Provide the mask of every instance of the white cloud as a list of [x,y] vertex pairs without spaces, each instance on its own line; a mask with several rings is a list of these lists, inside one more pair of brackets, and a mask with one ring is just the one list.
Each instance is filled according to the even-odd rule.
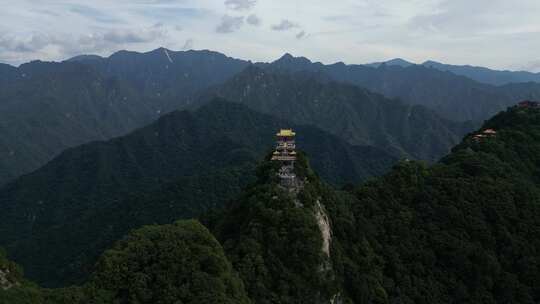
[[540,73],[540,60],[535,61],[529,62],[528,63],[520,65],[516,65],[516,70],[523,70],[538,73]]
[[256,4],[256,0],[226,0],[225,3],[226,7],[233,10],[239,10],[237,11],[245,10],[249,10],[253,8]]
[[286,31],[290,29],[297,28],[299,27],[299,25],[289,20],[285,19],[284,19],[278,24],[272,25],[272,30],[277,31]]
[[167,35],[166,31],[162,25],[157,25],[150,28],[136,29],[114,29],[104,33],[98,38],[110,43],[117,44],[142,43],[154,41]]
[[[260,61],[272,60],[287,52],[305,56],[315,61],[359,63],[379,61],[401,56],[419,63],[429,59],[450,63],[482,65],[495,68],[526,67],[534,70],[540,47],[540,0],[507,1],[503,0],[360,0],[331,1],[325,0],[282,0],[264,1],[244,0],[95,0],[91,1],[73,0],[40,1],[30,0],[17,0],[3,6],[0,12],[0,62],[17,64],[34,59],[59,60],[82,53],[106,55],[121,49],[147,51],[162,46],[172,49],[183,49],[189,39],[196,39],[197,48],[217,50],[231,56]],[[262,19],[267,26],[260,26]]]
[[187,39],[182,47],[182,50],[190,50],[194,48],[194,40],[190,38],[188,39]]
[[261,20],[257,15],[253,14],[251,14],[246,18],[246,22],[251,25],[255,26],[259,26],[261,24]]
[[224,15],[221,20],[220,24],[216,27],[216,32],[224,34],[225,33],[231,33],[236,31],[240,29],[242,26],[244,22],[244,17],[235,17],[227,15]]

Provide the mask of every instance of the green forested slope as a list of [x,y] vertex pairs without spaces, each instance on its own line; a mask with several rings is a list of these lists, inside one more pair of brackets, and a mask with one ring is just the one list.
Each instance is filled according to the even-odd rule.
[[[242,187],[253,178],[252,168],[274,144],[274,134],[279,128],[289,124],[234,103],[215,101],[194,112],[173,112],[151,125],[126,136],[109,141],[92,143],[68,150],[39,170],[19,179],[0,190],[0,244],[6,248],[15,261],[23,265],[29,278],[48,285],[56,285],[80,280],[91,268],[92,263],[102,251],[130,230],[145,224],[168,223],[176,219],[193,217],[209,208],[219,206],[239,193]],[[299,133],[299,144],[315,157],[314,165],[324,179],[336,184],[353,183],[383,173],[395,162],[394,158],[375,148],[352,146],[336,137],[312,127],[293,126]]]
[[[410,161],[402,161],[390,173],[362,184],[346,192],[334,190],[319,180],[301,153],[294,169],[303,186],[292,192],[277,186],[276,163],[265,161],[256,170],[256,180],[224,210],[208,213],[202,219],[222,245],[224,251],[212,240],[214,250],[169,260],[167,252],[175,252],[178,244],[183,248],[198,245],[196,240],[183,243],[186,239],[167,232],[174,226],[151,227],[136,231],[116,245],[101,258],[93,275],[86,283],[71,289],[45,290],[35,287],[27,287],[0,292],[0,300],[7,295],[15,299],[32,299],[32,295],[48,296],[51,303],[62,303],[61,299],[83,299],[89,295],[112,304],[112,298],[129,299],[122,303],[138,303],[135,299],[146,297],[169,303],[181,298],[173,287],[165,294],[156,291],[163,281],[148,278],[159,278],[165,263],[151,257],[164,255],[171,270],[164,281],[183,286],[182,290],[190,290],[191,286],[174,275],[189,265],[206,265],[206,258],[216,258],[223,265],[221,278],[237,291],[221,296],[234,295],[254,303],[328,303],[332,300],[345,303],[538,303],[540,298],[540,233],[540,109],[514,107],[486,122],[481,131],[492,127],[497,135],[476,140],[471,133],[447,158],[432,166]],[[198,267],[190,278],[206,277],[201,284],[214,284],[216,280],[206,275],[208,267]],[[201,293],[212,297],[216,295],[209,290]],[[142,259],[147,262],[148,268],[140,267]],[[322,233],[324,227],[330,227],[330,234]],[[164,241],[155,245],[154,238]]]
[[206,93],[209,96],[217,95],[236,102],[242,103],[255,110],[266,113],[300,124],[310,124],[325,130],[355,145],[371,145],[387,151],[397,156],[432,161],[437,161],[462,139],[463,135],[471,129],[471,125],[453,122],[442,118],[434,112],[422,106],[413,106],[402,103],[351,85],[329,81],[326,75],[306,72],[290,73],[251,66],[217,88]]
[[0,184],[36,169],[66,148],[94,140],[110,138],[124,134],[158,117],[155,106],[142,100],[133,90],[120,81],[105,78],[91,68],[75,63],[53,63],[34,62],[20,66],[6,81],[0,81]]
[[55,289],[43,289],[26,282],[8,289],[0,289],[0,303],[21,304],[79,304],[90,303],[101,304],[124,303],[181,303],[234,304],[251,303],[245,293],[243,284],[227,259],[221,246],[208,230],[196,221],[178,221],[173,224],[146,226],[133,231],[104,253],[98,262],[91,278],[83,285],[69,288]]
[[429,167],[421,163],[405,161],[394,168],[389,174],[361,185],[349,194],[326,190],[322,185],[299,196],[301,201],[319,199],[328,213],[332,227],[331,259],[334,274],[331,280],[318,280],[316,275],[298,278],[311,265],[322,262],[312,254],[321,244],[313,224],[309,219],[296,221],[305,209],[299,211],[266,184],[253,192],[249,192],[240,205],[232,208],[232,222],[215,231],[226,231],[219,237],[232,262],[245,280],[248,293],[257,303],[266,303],[267,299],[278,299],[282,303],[299,303],[311,301],[295,291],[310,290],[310,295],[338,292],[341,300],[356,303],[537,303],[540,299],[540,290],[535,282],[540,281],[540,187],[540,110],[514,107],[486,122],[482,129],[493,128],[497,135],[477,141],[470,135],[438,164]]
[[356,217],[366,222],[357,228],[359,233],[366,235],[376,252],[383,260],[384,287],[391,300],[399,300],[405,303],[537,303],[540,299],[540,290],[537,283],[540,278],[539,260],[540,256],[540,193],[539,189],[540,147],[540,112],[535,109],[514,108],[505,113],[499,114],[485,124],[485,128],[493,128],[498,131],[496,137],[484,139],[478,142],[469,137],[440,163],[430,168],[416,163],[403,163],[386,176],[356,189],[355,193],[359,200],[353,211]]
[[332,271],[323,269],[330,263],[330,258],[322,252],[323,240],[315,215],[321,204],[316,201],[325,200],[319,197],[321,184],[304,157],[301,155],[295,166],[296,177],[304,183],[297,196],[278,186],[276,177],[277,166],[268,162],[257,169],[258,180],[256,184],[248,189],[226,212],[215,219],[215,223],[210,222],[224,247],[226,254],[245,283],[248,294],[255,303],[325,303],[337,293],[338,289]]
[[397,98],[405,103],[413,105],[422,105],[437,112],[440,116],[455,121],[470,121],[481,122],[521,100],[526,99],[540,99],[540,84],[529,82],[496,86],[478,82],[466,77],[420,65],[400,66],[382,65],[377,68],[361,65],[347,65],[341,62],[328,65],[313,63],[304,57],[294,57],[287,54],[267,66],[272,69],[295,71],[313,71],[326,74],[334,80],[353,84],[384,95],[389,98]]
[[161,48],[147,53],[121,51],[107,58],[82,56],[66,62],[56,63],[35,61],[16,67],[0,64],[0,185],[40,167],[67,148],[97,140],[104,140],[123,135],[152,122],[161,115],[177,109],[186,104],[188,97],[196,91],[222,82],[246,66],[247,62],[230,58],[218,53],[207,51],[173,52]]

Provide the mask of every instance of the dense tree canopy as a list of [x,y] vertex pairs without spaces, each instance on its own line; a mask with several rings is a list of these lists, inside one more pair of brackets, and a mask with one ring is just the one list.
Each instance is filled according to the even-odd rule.
[[250,303],[245,294],[242,282],[233,271],[220,245],[207,229],[197,222],[192,220],[177,222],[171,225],[153,226],[146,226],[131,233],[124,239],[120,241],[111,249],[106,251],[98,263],[96,271],[91,280],[90,284],[94,289],[109,291],[116,302],[123,303],[213,303],[232,304]]
[[[344,191],[337,191],[320,181],[301,153],[295,167],[296,173],[303,186],[291,192],[279,186],[276,174],[276,164],[265,160],[256,171],[257,180],[224,210],[210,212],[201,219],[216,236],[217,240],[195,220],[160,226],[147,226],[132,232],[101,257],[90,280],[80,286],[66,289],[44,290],[17,277],[21,284],[6,291],[0,290],[0,300],[11,299],[13,303],[39,303],[40,298],[53,303],[83,303],[91,298],[96,303],[175,303],[180,298],[185,304],[197,298],[197,303],[327,303],[332,299],[345,303],[471,303],[539,303],[540,297],[540,180],[540,109],[514,107],[486,122],[478,132],[469,135],[442,161],[433,166],[411,161],[402,161],[388,174]],[[321,233],[319,212],[327,213],[331,230],[329,256],[323,250],[324,239]],[[12,265],[4,260],[0,265]]]

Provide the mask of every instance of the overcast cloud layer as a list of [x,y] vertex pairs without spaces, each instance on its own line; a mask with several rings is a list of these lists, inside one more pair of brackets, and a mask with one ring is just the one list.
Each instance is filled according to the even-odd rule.
[[197,49],[210,49],[222,52],[230,56],[257,61],[272,61],[287,52],[327,63],[342,61],[349,63],[366,63],[399,57],[415,62],[422,62],[429,59],[454,64],[475,64],[500,69],[528,69],[540,72],[540,0],[407,0],[210,0],[95,0],[91,1],[59,0],[4,0],[0,14],[0,62],[16,65],[31,60],[61,60],[80,54],[108,55],[120,49],[147,51],[163,46],[174,50]]

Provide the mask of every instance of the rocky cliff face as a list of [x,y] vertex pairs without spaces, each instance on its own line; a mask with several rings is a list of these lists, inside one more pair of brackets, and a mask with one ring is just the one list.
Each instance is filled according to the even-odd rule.
[[15,286],[19,286],[20,284],[18,281],[14,280],[12,271],[8,268],[4,268],[4,269],[0,267],[0,289],[5,290],[7,290]]
[[0,288],[4,290],[6,290],[12,287],[14,285],[10,282],[9,282],[7,278],[9,274],[9,270],[0,270]]

